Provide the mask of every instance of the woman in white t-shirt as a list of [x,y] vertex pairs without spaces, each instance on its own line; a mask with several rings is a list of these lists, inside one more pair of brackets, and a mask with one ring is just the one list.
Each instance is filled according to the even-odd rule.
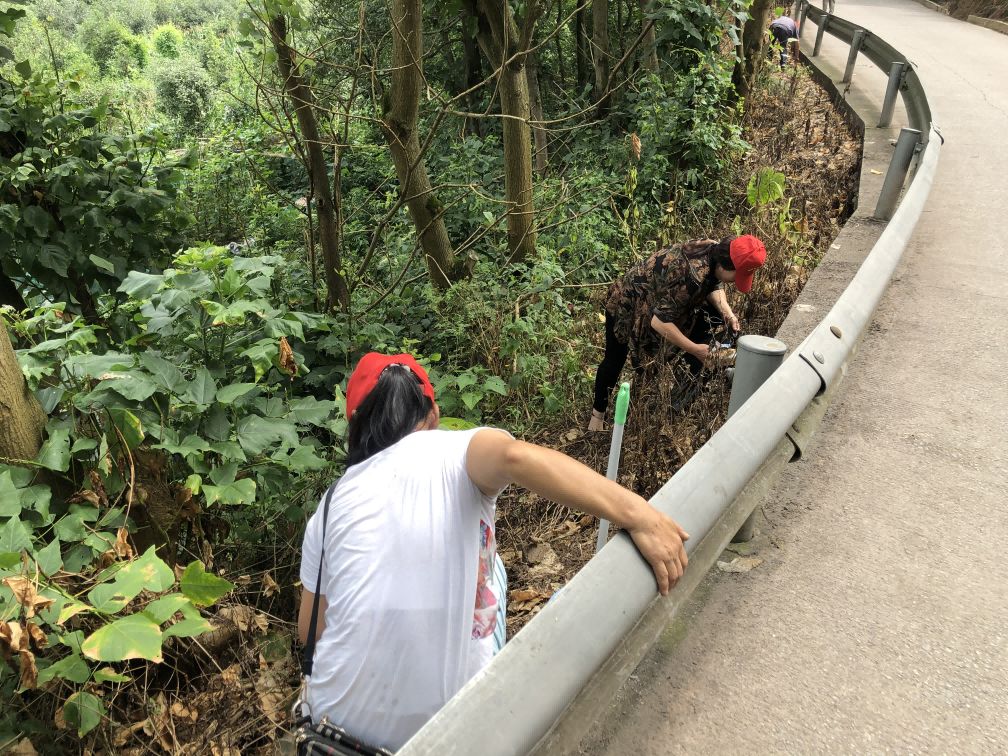
[[321,506],[306,527],[302,557],[299,632],[303,644],[307,640],[316,584],[321,586],[314,666],[305,694],[315,723],[324,716],[360,739],[394,750],[400,748],[494,655],[494,633],[503,638],[503,585],[493,576],[496,556],[494,517],[496,496],[513,481],[552,501],[606,519],[626,529],[653,568],[660,592],[665,595],[681,576],[688,562],[682,543],[688,537],[672,519],[652,508],[646,501],[559,452],[516,440],[503,430],[482,428],[459,432],[438,430],[439,412],[426,372],[408,355],[383,356],[372,352],[361,359],[347,386],[347,411],[349,419],[347,471],[332,493],[324,529]]

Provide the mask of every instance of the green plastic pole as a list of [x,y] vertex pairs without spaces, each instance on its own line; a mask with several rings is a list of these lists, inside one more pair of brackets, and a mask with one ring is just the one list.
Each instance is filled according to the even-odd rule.
[[[619,465],[624,427],[629,404],[630,392],[630,383],[624,382],[621,386],[616,399],[615,419],[607,469],[607,478],[616,482]],[[607,543],[608,537],[609,521],[601,518],[596,547],[596,554]]]

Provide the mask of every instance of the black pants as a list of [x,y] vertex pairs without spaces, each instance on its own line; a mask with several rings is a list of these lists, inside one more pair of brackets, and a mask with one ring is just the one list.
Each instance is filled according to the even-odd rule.
[[[602,414],[606,411],[611,391],[618,381],[628,355],[629,343],[619,342],[614,333],[614,318],[607,310],[605,326],[606,343],[605,354],[596,374],[594,401],[593,408]],[[696,320],[688,336],[691,341],[700,344],[710,344],[713,332],[723,323],[722,317],[712,305],[705,303],[698,311]],[[684,359],[693,378],[699,375],[703,366],[702,362],[693,355],[684,353]],[[634,369],[640,372],[640,367],[634,363]]]

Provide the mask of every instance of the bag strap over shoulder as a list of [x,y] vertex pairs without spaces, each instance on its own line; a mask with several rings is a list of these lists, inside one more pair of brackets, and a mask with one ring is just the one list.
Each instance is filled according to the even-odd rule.
[[301,669],[303,677],[310,677],[312,673],[313,659],[316,643],[316,638],[321,589],[322,569],[324,564],[326,528],[331,497],[337,485],[335,482],[328,490],[326,494],[323,508],[322,535],[318,575],[316,583],[311,617],[308,630],[308,636],[303,651]]

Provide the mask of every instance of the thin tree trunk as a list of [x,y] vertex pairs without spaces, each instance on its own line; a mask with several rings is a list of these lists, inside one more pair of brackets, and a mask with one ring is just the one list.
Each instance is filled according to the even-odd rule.
[[575,0],[579,5],[575,15],[576,70],[577,74],[577,95],[581,95],[588,81],[588,70],[585,8],[583,6],[583,0]]
[[[659,66],[657,51],[655,47],[655,34],[654,25],[652,25],[645,34],[642,44],[643,57],[642,64],[646,69],[654,73],[657,73]],[[647,27],[651,20],[647,15],[646,10],[651,0],[640,0],[642,32]]]
[[525,68],[530,101],[531,124],[535,149],[534,157],[536,174],[541,178],[545,178],[548,168],[548,156],[547,137],[543,122],[543,114],[541,92],[538,77],[538,68],[534,53],[530,53],[526,60]]
[[422,67],[423,51],[422,0],[393,0],[392,9],[393,64],[390,89],[383,104],[382,130],[390,147],[398,179],[423,250],[431,282],[436,290],[445,290],[463,273],[457,261],[443,220],[443,206],[433,193],[421,151],[418,128],[419,106],[424,84]]
[[316,118],[312,105],[312,96],[309,88],[303,81],[286,40],[287,29],[285,16],[280,14],[270,20],[271,41],[277,56],[277,67],[287,93],[293,103],[302,141],[308,158],[307,168],[316,203],[319,237],[323,260],[330,308],[348,310],[350,301],[348,286],[341,272],[342,266],[339,251],[339,238],[337,230],[335,206]]
[[[554,34],[554,40],[557,53],[559,78],[561,91],[566,91],[566,74],[565,63],[563,53],[563,47],[561,43],[561,33]],[[562,26],[563,14],[563,0],[557,0],[557,19],[556,26],[558,29]]]
[[0,317],[0,456],[12,460],[34,460],[41,446],[44,427],[47,421],[46,414],[28,386],[18,362],[8,335],[4,321]]
[[[470,19],[474,17],[470,12],[469,8],[464,6],[461,12],[463,30],[462,35],[465,58],[466,89],[471,90],[480,84],[483,79],[483,70],[482,59],[476,37],[470,34]],[[484,119],[473,119],[471,128],[472,132],[481,137],[485,136],[485,130]],[[468,95],[468,108],[470,112],[478,112],[478,92],[474,91]]]
[[764,58],[764,32],[767,27],[771,11],[774,7],[774,0],[753,0],[748,10],[750,18],[745,22],[742,32],[742,43],[741,60],[737,62],[733,74],[733,82],[739,96],[747,103]]
[[520,32],[508,5],[497,0],[476,0],[471,12],[479,18],[478,42],[497,72],[503,119],[503,144],[505,160],[505,194],[509,256],[509,262],[521,261],[531,256],[535,250],[536,236],[533,196],[529,90],[525,70],[528,47],[538,10],[534,2],[529,2],[526,11],[529,15]]
[[595,85],[594,96],[598,101],[598,113],[601,118],[609,109],[609,98],[608,92],[610,69],[608,27],[608,0],[593,0],[592,8],[593,18],[592,55],[595,73]]

